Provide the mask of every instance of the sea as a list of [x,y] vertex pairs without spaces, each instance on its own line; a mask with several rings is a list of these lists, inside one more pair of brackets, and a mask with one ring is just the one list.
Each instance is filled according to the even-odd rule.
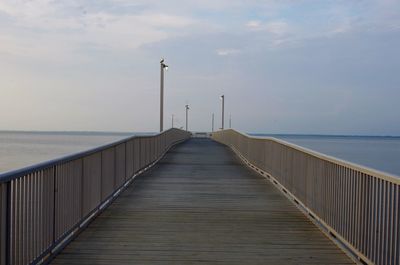
[[0,173],[6,172],[68,155],[87,150],[103,145],[108,144],[135,135],[153,134],[140,132],[135,133],[115,132],[46,132],[6,131],[0,131]]
[[360,165],[391,174],[400,178],[400,137],[396,136],[363,136],[331,135],[296,135],[274,134],[250,134],[255,136],[274,137],[297,145],[324,154]]
[[[93,148],[113,142],[135,135],[147,135],[153,133],[139,132],[134,132],[130,133],[122,132],[44,132],[0,131],[0,173],[17,169]],[[395,175],[400,177],[400,137],[374,136],[343,136],[321,135],[297,135],[275,134],[248,134],[256,136],[274,137],[309,149],[331,156],[357,164]]]

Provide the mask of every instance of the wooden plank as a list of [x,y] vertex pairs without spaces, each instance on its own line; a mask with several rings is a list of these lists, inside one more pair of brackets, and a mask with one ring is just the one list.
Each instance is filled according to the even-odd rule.
[[271,184],[262,177],[244,167],[228,148],[207,139],[195,138],[175,148],[162,159],[157,166],[137,178],[133,184],[106,210],[95,220],[54,260],[52,264],[222,264],[352,264],[351,260],[327,238],[291,203]]

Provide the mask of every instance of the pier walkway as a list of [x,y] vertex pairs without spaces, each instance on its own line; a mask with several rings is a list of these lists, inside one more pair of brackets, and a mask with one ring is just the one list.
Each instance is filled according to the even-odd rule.
[[196,139],[192,138],[170,150],[153,168],[136,177],[132,184],[73,241],[53,260],[51,264],[236,264],[353,264],[350,259],[265,178],[247,168],[228,147],[208,139]]

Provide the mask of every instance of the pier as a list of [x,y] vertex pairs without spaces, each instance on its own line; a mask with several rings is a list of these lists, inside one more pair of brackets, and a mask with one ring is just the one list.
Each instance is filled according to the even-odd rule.
[[1,222],[0,237],[1,265],[12,264],[235,264],[399,264],[399,178],[316,153],[276,139],[251,137],[233,130],[216,131],[212,136],[191,138],[189,132],[173,129],[154,136],[134,137],[82,153],[1,175],[0,204]]

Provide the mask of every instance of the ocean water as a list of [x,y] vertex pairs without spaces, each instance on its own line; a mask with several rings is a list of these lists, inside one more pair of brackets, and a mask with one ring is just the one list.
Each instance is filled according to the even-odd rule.
[[[0,131],[0,172],[5,172],[60,157],[78,152],[83,151],[122,139],[134,135],[142,135],[147,133],[125,133],[103,132],[22,132]],[[273,137],[299,145],[315,151],[385,172],[400,176],[400,137],[349,136],[300,135],[258,134],[252,134],[252,135]]]
[[259,136],[268,136],[277,138],[318,152],[344,160],[364,166],[398,176],[400,176],[400,137],[360,136],[336,136],[314,135],[305,135],[253,134]]
[[109,143],[137,134],[144,134],[142,133],[135,133],[91,132],[22,132],[0,131],[0,172],[4,172],[35,164],[60,157],[97,147]]

